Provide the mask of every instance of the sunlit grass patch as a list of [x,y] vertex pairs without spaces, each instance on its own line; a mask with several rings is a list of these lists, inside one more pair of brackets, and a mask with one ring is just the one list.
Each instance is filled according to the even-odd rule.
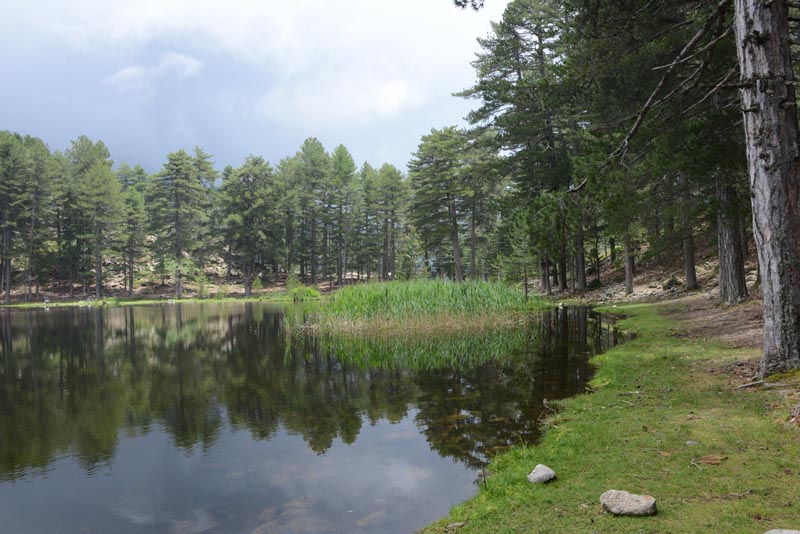
[[526,299],[522,292],[505,284],[490,282],[467,282],[457,283],[445,280],[419,280],[403,282],[390,282],[354,285],[341,289],[321,304],[316,312],[313,323],[320,331],[337,333],[370,331],[376,333],[387,333],[449,331],[465,328],[474,329],[489,326],[511,326],[519,323],[523,314],[546,306],[539,299]]

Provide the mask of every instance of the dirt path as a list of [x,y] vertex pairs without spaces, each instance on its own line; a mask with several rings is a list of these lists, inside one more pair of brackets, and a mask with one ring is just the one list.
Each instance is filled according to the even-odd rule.
[[718,341],[732,348],[760,348],[763,342],[761,301],[755,300],[749,300],[734,306],[724,306],[717,304],[716,300],[705,294],[695,294],[665,303],[667,316],[684,322],[687,337],[713,340]]

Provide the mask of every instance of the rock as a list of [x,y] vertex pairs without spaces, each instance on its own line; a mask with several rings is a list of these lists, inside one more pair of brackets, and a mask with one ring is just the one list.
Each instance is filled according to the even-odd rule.
[[445,527],[447,531],[448,530],[455,530],[466,525],[466,522],[456,522],[449,524]]
[[656,505],[656,501],[652,496],[632,494],[626,491],[614,490],[609,490],[601,495],[600,500],[603,510],[614,515],[633,516],[640,516],[655,515],[657,512]]
[[764,534],[800,534],[800,530],[775,529],[768,531]]
[[550,481],[556,478],[556,473],[550,468],[542,464],[538,464],[534,469],[527,477],[528,481],[533,484],[540,483],[545,483]]
[[700,445],[700,443],[699,441],[689,440],[685,442],[686,447],[687,446],[696,446]]

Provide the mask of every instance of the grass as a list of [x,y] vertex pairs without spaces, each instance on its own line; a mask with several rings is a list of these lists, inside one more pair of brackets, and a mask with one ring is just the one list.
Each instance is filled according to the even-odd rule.
[[[675,337],[679,325],[660,315],[658,306],[634,305],[614,307],[614,312],[630,315],[620,326],[638,333],[638,338],[595,358],[599,368],[592,383],[595,392],[563,401],[564,409],[548,421],[548,429],[539,445],[520,447],[495,458],[489,468],[493,474],[474,498],[454,508],[448,516],[429,526],[424,533],[454,532],[446,527],[453,522],[467,522],[458,533],[555,533],[639,533],[717,532],[736,533],[758,533],[780,528],[800,528],[800,430],[785,423],[791,402],[773,390],[734,390],[723,373],[711,372],[728,362],[756,357],[754,350],[736,350],[698,340]],[[658,500],[659,515],[647,518],[617,518],[600,511],[599,494],[611,488],[652,495]],[[558,478],[547,485],[532,486],[525,477],[538,462],[557,470]]]
[[467,282],[457,283],[445,280],[418,280],[412,281],[353,285],[341,289],[321,304],[314,318],[315,326],[326,333],[347,333],[381,332],[385,333],[451,331],[468,328],[478,328],[482,325],[517,324],[522,318],[521,314],[544,306],[543,302],[536,299],[526,299],[523,293],[505,284],[488,282]]

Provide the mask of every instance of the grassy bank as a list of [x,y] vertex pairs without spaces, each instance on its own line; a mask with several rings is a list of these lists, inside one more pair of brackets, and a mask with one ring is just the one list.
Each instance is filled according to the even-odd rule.
[[488,328],[502,324],[514,324],[522,320],[525,312],[541,308],[545,303],[536,299],[526,299],[522,292],[505,284],[488,282],[469,282],[457,283],[445,280],[419,280],[404,282],[390,282],[349,286],[336,292],[321,305],[314,318],[313,326],[326,333],[403,332],[421,332],[444,331],[468,328]]
[[[755,357],[753,350],[733,350],[706,341],[687,339],[674,334],[681,326],[661,315],[659,306],[639,305],[614,308],[631,316],[621,324],[639,337],[596,358],[599,369],[593,381],[594,393],[566,400],[562,410],[550,420],[543,440],[536,446],[522,446],[496,458],[489,467],[493,474],[473,499],[454,508],[449,516],[426,528],[427,533],[454,532],[446,526],[456,522],[467,522],[458,533],[527,532],[556,533],[589,532],[692,533],[696,532],[761,533],[774,528],[800,528],[800,430],[785,423],[791,402],[774,390],[735,390],[724,373],[714,372],[729,362]],[[659,515],[647,518],[617,518],[600,512],[599,494],[611,488],[653,495],[658,501]],[[526,476],[538,462],[557,470],[558,479],[545,486],[528,484]]]

